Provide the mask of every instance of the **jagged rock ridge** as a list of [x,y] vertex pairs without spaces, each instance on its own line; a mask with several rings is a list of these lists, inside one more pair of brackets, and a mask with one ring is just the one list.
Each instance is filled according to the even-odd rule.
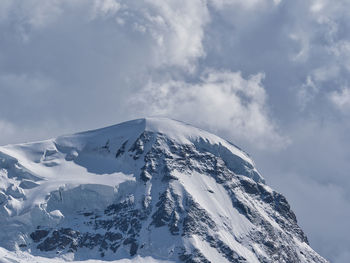
[[267,186],[248,155],[234,145],[216,136],[186,124],[172,120],[148,118],[128,122],[98,130],[86,132],[35,143],[0,147],[0,219],[5,230],[0,233],[0,246],[10,251],[48,258],[115,260],[134,257],[151,257],[155,261],[167,260],[171,262],[327,262],[309,247],[306,236],[297,224],[296,217],[285,198]]

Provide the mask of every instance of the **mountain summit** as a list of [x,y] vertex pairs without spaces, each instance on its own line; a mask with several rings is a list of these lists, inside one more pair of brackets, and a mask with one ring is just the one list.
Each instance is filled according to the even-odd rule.
[[0,148],[0,219],[2,230],[0,234],[0,262],[57,262],[93,259],[97,261],[136,262],[210,262],[214,263],[229,262],[328,262],[310,248],[306,236],[297,224],[296,217],[285,198],[267,186],[248,155],[233,144],[213,134],[174,120],[155,118],[147,118],[127,122],[101,129],[74,134],[40,142],[4,146]]

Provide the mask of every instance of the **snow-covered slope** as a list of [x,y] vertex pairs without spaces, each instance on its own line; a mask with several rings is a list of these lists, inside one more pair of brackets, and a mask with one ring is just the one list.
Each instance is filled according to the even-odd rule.
[[34,143],[4,146],[0,148],[0,248],[0,262],[61,262],[65,260],[117,260],[123,262],[327,262],[309,247],[306,237],[297,224],[296,218],[284,197],[267,186],[248,155],[234,145],[212,134],[183,123],[167,119],[148,118],[131,121],[101,129]]

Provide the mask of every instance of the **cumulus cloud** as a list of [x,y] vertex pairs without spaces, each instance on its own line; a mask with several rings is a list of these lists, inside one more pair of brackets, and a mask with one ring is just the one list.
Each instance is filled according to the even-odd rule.
[[208,70],[202,74],[198,83],[192,83],[181,81],[170,80],[165,82],[157,83],[150,81],[145,88],[132,99],[133,104],[138,106],[140,112],[144,113],[171,117],[187,121],[210,129],[218,133],[226,134],[232,139],[239,142],[245,141],[260,147],[267,148],[279,148],[288,144],[288,139],[281,136],[278,132],[275,124],[270,117],[267,102],[267,96],[262,83],[265,74],[260,73],[251,76],[247,79],[243,78],[240,72],[219,71],[213,70]]
[[156,12],[148,13],[146,14],[147,20],[153,24],[147,28],[156,40],[159,50],[158,58],[161,64],[171,64],[188,67],[191,66],[194,60],[205,55],[202,44],[203,32],[205,26],[209,19],[208,12],[205,2],[200,0],[190,1],[164,1],[159,0],[155,1],[147,1],[155,8]]
[[344,33],[345,28],[348,28],[350,22],[344,11],[350,7],[348,1],[342,1],[314,0],[309,4],[305,3],[308,7],[307,17],[294,21],[297,21],[292,28],[291,38],[300,43],[299,51],[295,53],[293,58],[297,62],[306,64],[307,68],[308,74],[305,78],[305,82],[300,87],[300,91],[298,95],[307,93],[308,100],[302,100],[302,104],[307,105],[306,101],[311,102],[315,99],[320,99],[328,93],[330,89],[337,90],[342,86],[349,81],[349,77],[350,67],[349,62],[350,54],[349,35]]
[[[205,26],[210,21],[208,10],[204,1],[117,1],[113,0],[69,1],[51,1],[30,0],[26,1],[0,1],[0,26],[3,37],[0,43],[0,70],[1,82],[0,95],[1,101],[0,110],[7,118],[22,126],[24,121],[36,126],[53,118],[58,122],[71,122],[68,126],[78,125],[79,129],[88,129],[124,120],[133,114],[122,108],[123,101],[143,86],[149,75],[156,75],[163,71],[169,74],[194,74],[198,59],[205,56],[202,40]],[[59,135],[58,131],[52,130],[48,136]],[[90,113],[86,115],[86,107],[81,105],[89,105]],[[97,120],[95,124],[91,126],[90,117]],[[16,142],[16,136],[8,142]],[[14,102],[19,106],[12,109]],[[68,127],[66,132],[71,131]]]
[[[114,22],[114,34],[118,35],[118,31],[126,33],[121,38],[133,38],[133,34],[138,34],[140,44],[138,48],[147,52],[147,47],[153,52],[149,60],[154,62],[156,66],[177,66],[193,70],[197,59],[205,55],[202,45],[204,27],[209,20],[208,10],[205,1],[200,0],[188,1],[160,1],[156,0],[142,1],[121,1],[111,0],[77,1],[57,0],[51,1],[29,0],[27,1],[15,1],[11,2],[5,1],[0,4],[0,9],[5,10],[0,13],[0,23],[14,28],[24,41],[28,41],[36,36],[33,31],[42,32],[47,28],[58,30],[56,26],[64,24],[63,19],[69,19],[72,24],[72,29],[65,27],[68,31],[77,30],[76,25],[82,30],[84,26],[98,26],[95,20],[104,19],[104,23]],[[7,15],[12,12],[12,17]]]

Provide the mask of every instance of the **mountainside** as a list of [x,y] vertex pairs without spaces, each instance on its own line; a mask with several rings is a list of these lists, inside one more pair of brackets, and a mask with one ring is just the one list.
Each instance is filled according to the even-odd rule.
[[327,262],[309,247],[306,236],[297,224],[296,218],[285,198],[267,186],[248,155],[234,145],[214,135],[180,122],[166,119],[147,118],[131,121],[101,129],[34,143],[11,145],[0,147],[0,262],[55,262],[90,259],[123,262],[295,262]]

